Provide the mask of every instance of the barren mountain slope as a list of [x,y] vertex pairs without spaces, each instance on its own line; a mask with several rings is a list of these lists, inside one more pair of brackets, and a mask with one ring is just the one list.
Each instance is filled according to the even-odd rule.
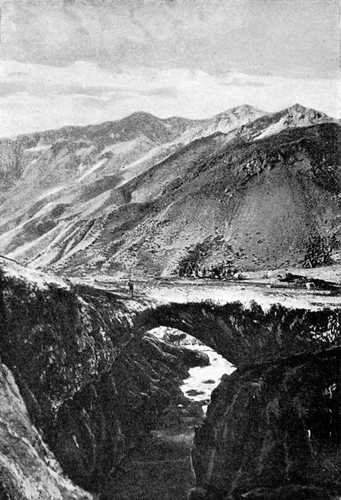
[[[252,269],[301,264],[311,257],[308,253],[335,244],[339,212],[338,125],[331,123],[307,127],[312,124],[333,121],[324,114],[296,105],[281,112],[254,119],[255,111],[245,106],[217,116],[208,124],[175,118],[161,120],[146,114],[136,114],[120,122],[120,136],[113,139],[112,124],[56,131],[53,139],[65,133],[68,138],[51,146],[43,145],[53,133],[46,132],[29,148],[17,155],[18,168],[8,162],[7,189],[3,189],[3,202],[0,208],[0,252],[41,267],[53,265],[55,269],[73,273],[88,272],[128,273],[134,265],[141,274],[176,273],[182,260],[188,258],[204,265],[222,264],[229,257],[239,268]],[[84,151],[83,141],[91,141],[85,161],[79,159]],[[187,144],[190,133],[193,137],[200,126],[202,136]],[[245,124],[229,132],[228,126],[243,119]],[[5,179],[5,169],[2,162],[0,171]],[[215,134],[204,137],[214,127]],[[32,160],[29,154],[39,155]]]
[[[252,269],[304,264],[312,257],[308,252],[319,254],[321,246],[337,244],[337,235],[340,212],[340,174],[337,144],[339,136],[339,126],[327,124],[303,129],[293,129],[255,143],[228,145],[221,153],[189,162],[185,156],[176,159],[182,173],[172,182],[164,183],[163,192],[152,202],[143,198],[146,188],[152,194],[152,187],[159,184],[159,169],[149,172],[132,184],[131,199],[141,201],[143,205],[130,205],[131,209],[139,213],[138,221],[131,216],[129,225],[121,227],[117,249],[110,247],[110,235],[117,236],[117,221],[109,217],[101,237],[83,255],[81,261],[74,257],[73,264],[79,266],[84,256],[97,255],[102,248],[103,235],[107,234],[109,252],[103,254],[103,269],[128,269],[135,266],[143,272],[170,274],[177,271],[180,260],[189,256],[204,266],[222,264],[229,256],[240,269]],[[174,178],[174,159],[168,159],[161,167],[164,171],[168,168]]]
[[[176,117],[161,119],[146,113],[135,113],[121,120],[85,127],[70,127],[0,140],[0,216],[1,252],[6,253],[18,250],[20,255],[26,253],[26,246],[53,230],[46,240],[65,239],[64,228],[70,234],[73,221],[78,225],[79,219],[90,219],[99,213],[103,214],[109,206],[112,211],[127,202],[115,189],[159,162],[189,142],[193,136],[202,137],[218,130],[226,132],[237,126],[251,121],[265,113],[248,106],[240,106],[207,120],[192,120]],[[44,248],[46,242],[44,237],[41,246],[38,241],[38,247]]]

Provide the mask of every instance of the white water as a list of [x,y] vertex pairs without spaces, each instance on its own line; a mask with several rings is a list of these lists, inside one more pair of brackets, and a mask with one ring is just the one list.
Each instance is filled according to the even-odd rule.
[[[207,407],[207,403],[210,399],[212,391],[217,387],[223,374],[231,374],[236,368],[224,358],[211,349],[206,346],[198,345],[186,345],[186,347],[195,350],[199,350],[204,352],[210,357],[210,365],[202,367],[194,367],[189,370],[189,377],[185,379],[183,385],[180,387],[186,397],[195,401],[202,402],[204,412],[206,412]],[[192,390],[196,390],[196,394],[191,394],[187,392]]]
[[[200,343],[192,336],[186,334],[186,340],[183,340],[181,344],[185,348],[203,352],[208,355],[210,362],[208,366],[189,368],[189,375],[180,387],[185,396],[194,401],[201,403],[204,413],[206,413],[208,403],[211,397],[212,391],[218,386],[222,376],[225,374],[230,374],[236,369],[233,365],[220,355],[210,348]],[[184,333],[174,329],[166,327],[158,327],[149,331],[158,338],[165,341],[166,332],[180,333]]]

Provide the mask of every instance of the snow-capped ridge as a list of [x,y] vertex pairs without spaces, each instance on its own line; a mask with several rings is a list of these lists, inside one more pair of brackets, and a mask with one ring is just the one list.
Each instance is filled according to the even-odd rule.
[[296,103],[278,112],[275,112],[267,115],[267,119],[265,123],[260,124],[256,121],[250,126],[254,125],[255,131],[252,136],[255,141],[278,133],[288,128],[294,128],[305,127],[315,125],[322,123],[335,122],[335,120],[322,112],[311,108],[308,108],[298,103]]

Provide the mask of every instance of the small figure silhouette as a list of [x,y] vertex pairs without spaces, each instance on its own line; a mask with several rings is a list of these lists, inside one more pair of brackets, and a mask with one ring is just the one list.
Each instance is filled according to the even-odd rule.
[[130,279],[128,282],[128,286],[130,293],[132,299],[134,295],[134,285],[132,281]]

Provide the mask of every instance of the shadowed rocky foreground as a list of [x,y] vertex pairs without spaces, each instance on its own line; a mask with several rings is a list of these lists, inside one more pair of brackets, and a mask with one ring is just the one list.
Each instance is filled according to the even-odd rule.
[[[181,499],[192,486],[190,498],[218,499],[337,499],[341,493],[340,419],[341,405],[340,382],[340,310],[334,306],[316,310],[295,309],[277,305],[265,310],[255,304],[248,307],[235,303],[217,305],[212,302],[156,305],[147,299],[129,300],[112,292],[73,285],[1,262],[0,289],[0,499],[33,499],[140,498],[148,500],[156,498],[153,485],[162,482],[168,467],[170,481],[183,480],[183,489],[174,490],[168,498]],[[225,355],[238,368],[232,375],[224,377],[213,393],[206,418],[195,431],[192,461],[196,482],[194,489],[188,454],[191,438],[189,429],[202,420],[198,406],[186,399],[179,388],[190,367],[207,361],[200,353],[160,341],[146,332],[158,325],[172,326],[195,335]],[[126,478],[132,478],[126,463],[134,464],[135,477],[143,475],[144,487],[128,492]],[[182,441],[167,431],[171,420],[183,423],[187,417]],[[161,456],[165,460],[173,457],[172,466],[160,467]]]
[[230,376],[224,377],[220,385],[213,393],[206,420],[195,436],[192,457],[198,485],[204,493],[203,498],[217,499],[232,498],[273,499],[296,499],[300,498],[319,499],[337,498],[340,493],[341,442],[340,419],[340,348],[334,348],[317,354],[299,355],[265,365],[237,371]]

